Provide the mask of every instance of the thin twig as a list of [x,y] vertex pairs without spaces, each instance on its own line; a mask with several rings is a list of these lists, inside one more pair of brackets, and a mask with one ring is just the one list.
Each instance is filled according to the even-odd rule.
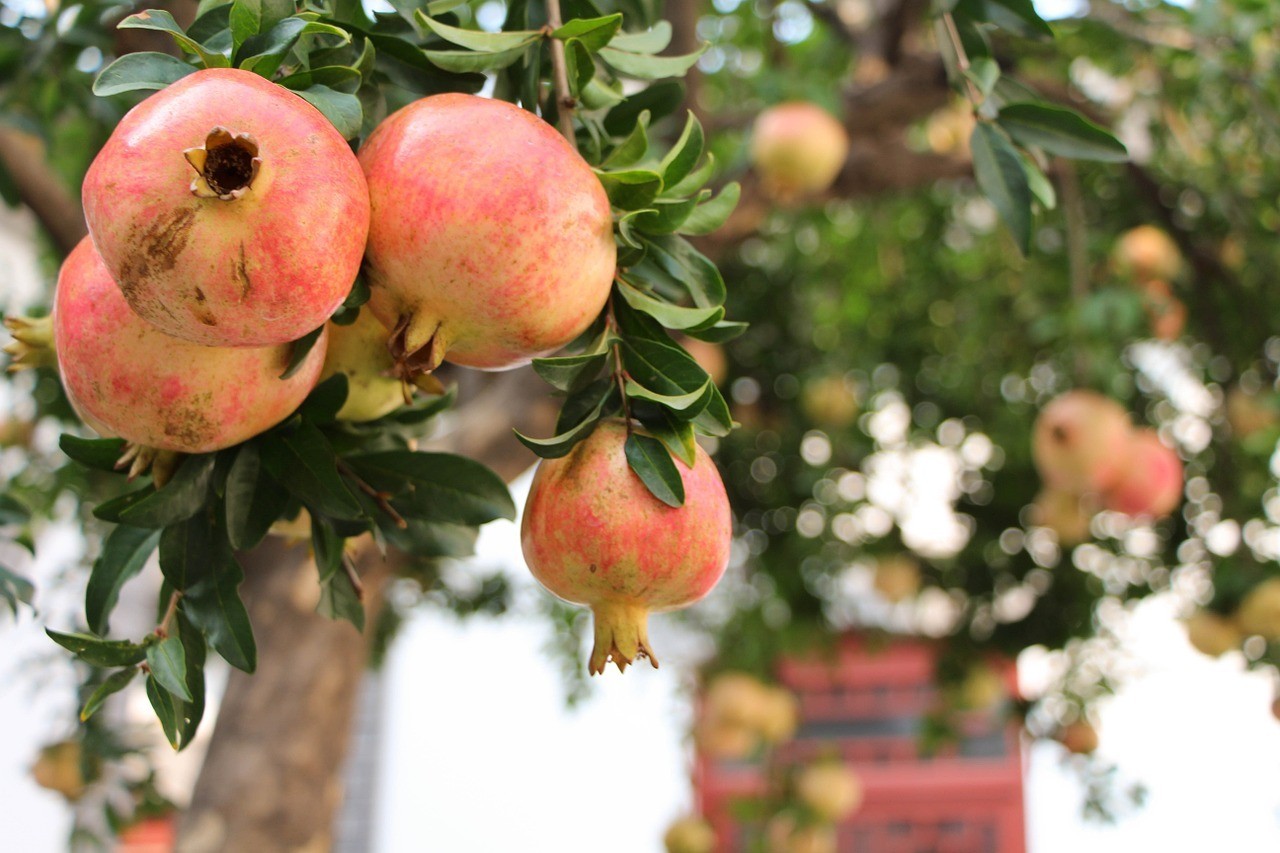
[[390,493],[382,492],[375,489],[358,476],[344,461],[338,459],[338,468],[339,472],[350,479],[360,490],[373,499],[380,509],[387,514],[400,529],[407,529],[407,521],[389,504]]
[[[625,424],[628,435],[632,433],[632,423],[628,399],[625,389],[625,373],[623,366],[620,343],[614,343],[612,348],[615,365],[614,378],[619,391]],[[614,296],[612,292],[607,303],[607,325],[616,336],[618,332],[616,317],[614,311]]]
[[171,623],[176,614],[178,605],[183,593],[178,590],[174,590],[171,595],[165,612],[160,623],[155,630],[155,634],[162,638],[168,638]]
[[941,17],[950,43],[956,58],[957,68],[966,85],[970,100],[976,108],[982,101],[982,96],[974,83],[965,74],[971,66],[957,27],[950,12],[944,12]]
[[564,42],[550,34],[562,26],[559,0],[547,0],[547,36],[550,42],[553,73],[553,82],[559,130],[576,150],[576,135],[574,130],[572,114],[577,104],[571,93],[568,77]]
[[359,577],[354,564],[350,557],[344,553],[342,559],[343,569],[351,584],[358,600],[362,603],[364,602],[365,594],[363,583]]

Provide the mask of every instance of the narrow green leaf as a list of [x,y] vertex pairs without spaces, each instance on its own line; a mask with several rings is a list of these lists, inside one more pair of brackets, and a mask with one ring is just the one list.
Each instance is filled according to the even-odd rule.
[[156,52],[136,52],[119,57],[102,70],[93,83],[92,90],[95,95],[103,97],[130,91],[159,90],[197,70],[194,66],[176,57]]
[[669,506],[682,507],[685,498],[684,485],[680,474],[668,451],[662,443],[653,437],[632,433],[626,439],[624,450],[629,466],[656,498]]
[[663,159],[659,168],[665,187],[674,187],[693,171],[704,150],[704,134],[700,123],[691,110],[687,116],[686,123],[680,137],[669,153]]
[[599,51],[600,58],[618,72],[625,75],[642,79],[656,79],[683,76],[697,61],[708,45],[704,44],[694,53],[678,56],[655,56],[621,50],[614,47],[605,47]]
[[94,562],[86,588],[85,613],[89,628],[97,634],[105,635],[109,629],[109,617],[117,601],[120,590],[126,582],[140,572],[155,549],[160,537],[159,531],[120,525],[111,530],[103,544],[102,552]]
[[[283,380],[291,378],[301,367],[323,332],[325,327],[322,325],[293,342],[288,363],[284,371],[279,378]],[[323,112],[322,108],[309,98],[305,92],[300,92],[299,94]],[[327,87],[316,87],[323,89]]]
[[687,393],[675,395],[666,395],[655,392],[640,385],[632,380],[627,380],[625,387],[626,392],[629,397],[648,401],[678,412],[683,412],[692,408],[700,402],[705,404],[705,393],[710,381],[708,377],[707,384],[703,387]]
[[712,233],[724,224],[736,208],[741,194],[741,189],[738,183],[734,182],[723,187],[718,195],[707,201],[700,203],[678,228],[680,234],[699,236]]
[[538,375],[558,390],[568,392],[579,390],[594,380],[604,365],[607,358],[607,352],[552,358],[534,359],[532,367]]
[[116,472],[116,464],[125,450],[125,442],[121,439],[112,438],[98,439],[87,439],[68,434],[61,434],[58,445],[68,457],[81,464],[93,469],[111,472]]
[[128,668],[119,670],[108,676],[94,691],[86,701],[79,715],[81,722],[87,721],[102,705],[108,697],[122,690],[129,685],[140,670],[136,665]]
[[248,38],[259,33],[261,29],[263,12],[261,0],[233,0],[229,16],[229,25],[232,33],[233,45],[237,48]]
[[1032,158],[1023,154],[1021,158],[1022,164],[1032,195],[1045,209],[1052,210],[1056,205],[1056,192],[1051,182]]
[[179,730],[179,716],[178,705],[182,702],[161,686],[154,676],[148,676],[146,683],[146,693],[161,725],[166,738],[170,744],[175,750],[179,749],[181,741]]
[[664,80],[656,83],[628,97],[620,104],[609,111],[604,121],[604,126],[607,133],[614,136],[621,136],[627,134],[633,126],[639,114],[644,111],[650,111],[652,122],[656,122],[673,112],[684,102],[685,90],[683,83],[677,80]]
[[525,46],[542,36],[538,30],[510,31],[493,33],[484,31],[463,29],[447,25],[434,20],[419,9],[415,16],[420,24],[446,41],[474,51],[486,53],[498,53]]
[[[653,202],[651,208],[634,219],[634,226],[638,230],[651,235],[663,235],[675,233],[691,215],[702,198],[696,196],[683,199],[670,200],[660,197]],[[704,194],[709,195],[711,191],[707,190]]]
[[659,439],[672,455],[691,468],[696,464],[696,437],[692,423],[671,417],[669,413],[663,412],[660,418],[641,419],[647,429]]
[[[1036,11],[1033,0],[985,0],[989,19],[992,23],[1022,35],[1030,37],[1053,37],[1053,32],[1050,26]],[[1006,10],[1011,14],[1012,18],[1000,14],[1000,10]]]
[[993,59],[989,57],[978,57],[971,62],[969,69],[965,72],[965,76],[975,85],[984,98],[989,97],[1000,77],[1000,71],[999,64]]
[[29,580],[0,565],[0,597],[4,598],[15,618],[18,614],[18,604],[23,603],[31,606],[35,590],[34,586]]
[[604,187],[612,205],[623,210],[635,210],[648,207],[662,190],[662,178],[657,172],[646,170],[630,170],[606,172],[598,171],[596,173]]
[[123,523],[120,516],[123,511],[155,494],[156,490],[153,484],[148,484],[140,488],[104,502],[94,507],[93,512],[94,516],[102,520],[119,524]]
[[1029,249],[1031,230],[1031,194],[1019,155],[1002,133],[988,122],[978,122],[970,139],[976,177],[979,187],[1000,213],[1024,257]]
[[658,53],[665,49],[670,43],[673,31],[671,26],[666,20],[659,20],[650,30],[639,32],[625,32],[617,34],[610,42],[610,46],[626,52],[645,54],[653,54]]
[[181,743],[183,749],[192,742],[201,721],[205,708],[205,685],[204,670],[206,659],[206,646],[204,636],[179,609],[178,618],[178,631],[183,647],[187,670],[185,683],[192,700],[184,704],[179,732]]
[[170,481],[150,495],[121,511],[119,517],[121,523],[140,527],[161,528],[180,522],[193,516],[206,504],[215,461],[215,454],[202,454],[185,457]]
[[152,677],[166,690],[185,701],[191,701],[192,697],[186,683],[187,670],[184,651],[181,640],[178,636],[170,636],[148,646],[146,654]]
[[573,426],[549,438],[543,439],[531,438],[515,430],[516,438],[538,456],[545,459],[560,458],[568,454],[577,443],[590,435],[598,424],[603,407],[608,398],[608,393],[600,396],[594,408],[584,417]]
[[608,45],[620,28],[623,16],[620,12],[610,15],[596,18],[571,20],[551,33],[552,37],[562,40],[578,39],[588,51],[593,53]]
[[46,634],[57,643],[84,661],[95,666],[110,667],[127,666],[139,663],[146,657],[146,646],[126,641],[113,641],[78,633],[64,633],[46,629]]
[[260,448],[262,462],[275,479],[305,504],[335,518],[354,519],[361,517],[362,510],[338,472],[338,458],[327,440],[317,427],[304,421],[294,431],[272,434],[262,441]]
[[210,51],[198,42],[188,36],[167,11],[151,9],[128,16],[117,25],[119,29],[143,29],[164,32],[170,35],[181,48],[189,53],[199,56],[204,65],[211,68],[229,67],[231,63],[229,57]]
[[[300,92],[318,85],[340,90],[353,95],[362,78],[360,70],[350,66],[329,65],[310,69],[298,71],[280,79],[278,84]],[[367,40],[365,45],[372,45]]]
[[665,236],[652,239],[649,245],[649,256],[663,269],[686,288],[698,307],[718,307],[723,305],[726,297],[726,288],[722,277],[716,265],[695,249],[689,242],[678,236]]
[[211,536],[211,552],[205,565],[205,572],[188,579],[192,581],[184,591],[183,610],[192,621],[208,638],[209,643],[230,665],[251,674],[256,667],[256,646],[246,609],[238,594],[238,587],[244,580],[243,570],[225,540],[215,534]]
[[616,169],[630,167],[638,163],[647,155],[649,148],[649,142],[647,133],[650,117],[648,111],[640,112],[638,120],[628,137],[612,151],[602,164],[603,167]]
[[718,307],[699,308],[680,306],[656,298],[643,292],[625,279],[615,289],[631,307],[652,317],[667,328],[683,330],[711,326],[723,318],[725,309]]
[[735,339],[745,332],[749,324],[738,321],[722,321],[708,328],[687,330],[686,334],[697,339],[713,343],[723,343]]
[[515,508],[504,481],[483,464],[471,459],[451,454],[408,451],[391,451],[350,457],[347,462],[372,487],[395,494],[394,503],[411,509],[414,516],[436,521],[477,525],[500,519],[515,519]]
[[330,522],[318,515],[311,515],[311,538],[315,561],[321,582],[325,582],[334,575],[342,565],[344,540]]
[[1128,152],[1124,145],[1106,130],[1092,123],[1072,110],[1044,104],[1022,102],[1007,105],[999,111],[998,122],[1015,141],[1024,146],[1036,146],[1050,154],[1075,159],[1109,162],[1124,162],[1128,160]]
[[456,73],[491,72],[508,67],[523,57],[529,45],[525,44],[510,50],[490,53],[484,52],[440,50],[424,50],[423,54],[434,65],[444,70]]
[[230,543],[236,550],[247,550],[259,544],[266,535],[274,521],[279,518],[288,502],[288,491],[268,475],[262,466],[259,448],[256,443],[251,442],[240,446],[228,475],[224,500],[227,532]]
[[360,596],[345,572],[338,572],[322,585],[320,601],[316,612],[333,620],[344,619],[352,623],[358,631],[363,632],[365,624],[365,608]]
[[349,392],[349,382],[346,374],[339,372],[321,382],[312,390],[298,410],[298,414],[304,419],[314,424],[325,425],[335,422],[337,414],[345,403]]

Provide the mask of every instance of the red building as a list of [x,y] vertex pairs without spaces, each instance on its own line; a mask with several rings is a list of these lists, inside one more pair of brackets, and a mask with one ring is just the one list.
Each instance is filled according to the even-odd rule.
[[[920,735],[929,715],[943,706],[934,683],[936,647],[924,641],[893,640],[881,649],[851,635],[842,641],[832,656],[784,660],[778,668],[778,678],[800,701],[800,723],[794,739],[777,749],[775,764],[786,767],[837,754],[856,771],[864,786],[864,801],[855,814],[838,828],[838,851],[852,853],[1023,853],[1025,846],[1023,798],[1023,756],[1018,726],[1006,720],[1007,704],[980,711],[956,712],[950,719],[960,736],[931,755],[922,754]],[[762,832],[761,825],[734,821],[733,801],[766,795],[765,769],[759,761],[730,761],[699,756],[695,779],[701,813],[714,825],[722,853],[738,853],[754,849],[753,840]],[[1006,663],[997,668],[1011,696],[1017,691],[1014,665]]]

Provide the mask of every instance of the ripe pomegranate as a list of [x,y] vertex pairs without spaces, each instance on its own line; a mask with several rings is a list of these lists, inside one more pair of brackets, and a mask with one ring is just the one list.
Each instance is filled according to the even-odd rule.
[[1049,488],[1041,491],[1036,497],[1031,506],[1030,519],[1033,524],[1053,531],[1061,545],[1070,547],[1089,539],[1092,514],[1086,506],[1086,501],[1078,495]]
[[82,192],[87,223],[93,241],[132,309],[164,332],[186,340],[213,346],[268,346],[290,342],[321,326],[346,297],[359,269],[369,223],[369,197],[357,162],[345,140],[319,111],[294,93],[251,72],[233,69],[199,70],[147,98],[124,117],[88,170]]
[[1227,652],[1239,648],[1244,638],[1239,628],[1232,620],[1211,611],[1198,610],[1185,620],[1185,626],[1190,644],[1198,651],[1208,656],[1218,657]]
[[387,331],[369,310],[361,310],[353,323],[346,325],[329,323],[329,341],[320,382],[338,373],[344,373],[348,381],[348,398],[337,414],[339,420],[361,422],[374,420],[392,412],[404,403],[403,383],[394,376],[394,363],[386,346]]
[[847,132],[838,120],[816,104],[798,101],[780,104],[764,110],[756,117],[750,149],[750,157],[767,194],[784,201],[820,192],[830,187],[842,168],[848,153],[849,143]]
[[323,334],[298,370],[288,380],[278,378],[289,362],[290,344],[261,348],[210,348],[163,334],[131,310],[87,237],[69,254],[60,271],[54,305],[54,339],[63,385],[78,414],[99,433],[158,449],[198,454],[234,445],[275,425],[293,412],[315,385],[322,366],[327,336]]
[[1125,465],[1118,480],[1101,497],[1106,508],[1132,516],[1165,517],[1175,510],[1181,501],[1183,489],[1183,465],[1176,452],[1161,442],[1154,430],[1142,429],[1133,434]]
[[883,598],[892,603],[897,603],[913,597],[919,592],[922,581],[920,566],[914,559],[904,554],[882,557],[876,563],[874,575],[874,588]]
[[1235,615],[1236,622],[1245,635],[1259,635],[1269,640],[1280,640],[1280,577],[1272,577],[1256,585],[1243,599]]
[[1097,731],[1088,721],[1078,720],[1063,727],[1058,734],[1058,740],[1070,753],[1080,755],[1088,755],[1096,751],[1099,743],[1099,737]]
[[992,667],[983,662],[970,667],[964,679],[953,691],[953,703],[957,708],[968,711],[991,711],[1002,705],[1009,696],[1009,686],[1003,676]]
[[609,200],[589,166],[551,126],[513,104],[464,94],[442,94],[418,100],[388,117],[370,136],[358,154],[368,182],[373,211],[367,251],[371,311],[393,332],[391,346],[402,373],[408,376],[433,371],[445,357],[457,364],[486,369],[513,368],[564,347],[589,326],[605,305],[617,265]]
[[827,761],[806,767],[796,776],[796,794],[799,801],[820,820],[831,823],[838,823],[854,812],[862,802],[864,793],[861,781],[851,768],[838,762]]
[[703,598],[721,577],[727,564],[731,537],[731,514],[724,485],[712,460],[699,446],[693,468],[675,462],[684,483],[685,503],[681,508],[670,507],[653,496],[628,466],[624,453],[628,427],[617,419],[602,422],[563,458],[543,460],[538,466],[523,515],[521,535],[524,556],[535,578],[560,598],[592,607],[595,626],[595,646],[589,662],[590,673],[600,673],[610,659],[622,670],[639,656],[658,665],[647,639],[647,613],[680,608]]
[[678,820],[671,825],[665,834],[663,840],[666,853],[713,853],[716,845],[716,836],[713,828],[705,819],[694,816],[687,816]]
[[1072,390],[1056,397],[1040,413],[1035,422],[1032,449],[1035,464],[1046,484],[1052,488],[1077,494],[1103,491],[1116,483],[1122,474],[1127,460],[1132,429],[1128,414],[1116,401],[1090,390]]
[[1168,281],[1176,278],[1181,270],[1182,258],[1177,245],[1166,232],[1152,225],[1141,225],[1124,232],[1116,241],[1112,253],[1112,261],[1117,273],[1139,282],[1155,279]]

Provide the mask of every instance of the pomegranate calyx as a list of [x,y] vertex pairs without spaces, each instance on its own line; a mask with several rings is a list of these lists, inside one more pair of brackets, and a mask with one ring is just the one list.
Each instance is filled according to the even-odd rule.
[[132,442],[127,442],[121,455],[114,465],[115,470],[127,470],[127,479],[131,481],[150,469],[155,487],[161,488],[168,483],[183,458],[183,454],[174,451],[164,450]]
[[216,198],[226,201],[238,199],[248,192],[259,172],[262,161],[259,156],[259,145],[251,134],[234,134],[224,127],[216,126],[208,133],[204,146],[187,149],[183,152],[185,158],[198,174],[191,184],[191,193],[202,198]]
[[11,316],[4,318],[4,325],[14,340],[0,348],[11,357],[7,370],[11,372],[43,366],[56,366],[56,357],[54,349],[52,318],[48,316],[35,318]]
[[[387,347],[395,364],[394,375],[406,382],[406,393],[410,393],[408,385],[422,386],[420,378],[432,373],[443,361],[450,342],[444,331],[442,323],[422,319],[413,314],[404,314],[400,318],[387,342]],[[436,387],[428,383],[424,390],[429,390]]]
[[658,668],[659,664],[650,647],[647,635],[647,622],[648,610],[644,606],[626,603],[601,603],[593,606],[594,634],[595,643],[589,662],[589,672],[593,675],[602,674],[608,662],[612,661],[621,673],[638,658],[648,659],[654,668]]

